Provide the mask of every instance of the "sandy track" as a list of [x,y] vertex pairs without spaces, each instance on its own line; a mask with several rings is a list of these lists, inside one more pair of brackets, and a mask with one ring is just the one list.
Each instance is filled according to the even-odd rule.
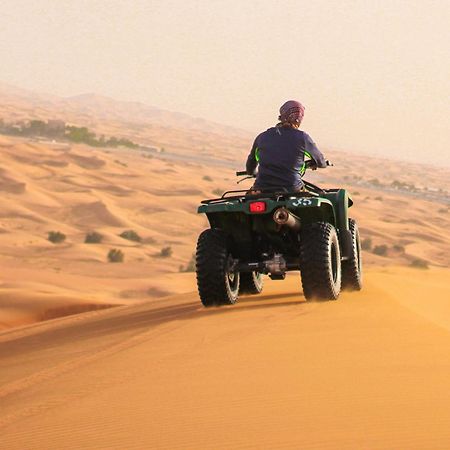
[[200,307],[195,294],[172,297],[138,305],[88,313],[25,327],[0,334],[0,409],[1,448],[16,449],[104,448],[225,449],[235,448],[412,449],[445,449],[450,447],[450,304],[442,300],[450,297],[449,272],[444,270],[422,271],[402,269],[369,272],[364,292],[343,295],[340,301],[331,303],[306,303],[300,295],[297,276],[284,283],[269,282],[263,296],[243,298],[237,306],[206,310]]

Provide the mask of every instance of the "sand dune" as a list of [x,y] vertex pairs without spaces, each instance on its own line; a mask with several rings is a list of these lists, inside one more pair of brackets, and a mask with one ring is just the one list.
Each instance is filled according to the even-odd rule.
[[412,269],[371,270],[367,275],[365,289],[360,293],[346,294],[336,303],[305,303],[300,292],[298,276],[292,276],[285,282],[268,282],[262,296],[244,298],[237,306],[206,310],[201,307],[195,294],[172,297],[139,305],[89,313],[18,329],[0,334],[0,386],[2,445],[9,449],[107,448],[112,449],[274,448],[361,449],[447,449],[450,445],[449,321],[450,273],[445,269],[428,271],[420,281]]
[[89,224],[90,227],[95,227],[108,226],[117,227],[124,226],[124,222],[110,212],[104,203],[100,201],[90,203],[74,205],[71,209],[71,214],[75,223],[85,224]]
[[[446,449],[450,447],[450,387],[449,383],[450,309],[449,170],[325,150],[336,167],[307,174],[308,180],[326,187],[347,187],[356,203],[350,215],[358,220],[365,245],[366,286],[361,293],[343,294],[339,302],[307,304],[301,294],[298,274],[291,274],[285,283],[268,282],[263,296],[245,298],[235,307],[205,310],[199,304],[193,273],[183,272],[191,259],[199,232],[208,226],[206,218],[195,213],[200,199],[216,197],[224,190],[249,188],[251,181],[236,186],[234,172],[242,168],[253,137],[242,131],[135,103],[121,102],[92,94],[68,99],[39,95],[0,84],[0,116],[7,121],[60,118],[103,134],[125,137],[158,150],[105,149],[0,136],[0,449],[104,448],[109,449],[228,449],[232,448],[353,449]],[[113,248],[124,252],[123,263],[107,263],[107,253]],[[56,244],[46,239],[52,230],[66,234],[64,242]],[[85,244],[86,233],[100,232],[102,242]],[[134,230],[142,239],[128,240],[120,236],[124,230]],[[397,191],[392,186],[418,185],[419,192]],[[430,266],[429,270],[406,267],[413,263]]]
[[[162,295],[183,292],[177,284],[170,281],[191,259],[198,234],[207,226],[206,218],[196,214],[197,205],[202,198],[214,197],[222,190],[237,188],[232,168],[208,166],[181,160],[165,161],[163,155],[148,158],[139,151],[98,149],[77,145],[63,147],[16,138],[0,137],[0,234],[2,278],[5,283],[13,283],[21,298],[30,300],[29,311],[46,311],[48,300],[29,288],[27,282],[47,284],[55,311],[75,310],[73,304],[86,305],[121,304],[143,301],[151,297],[158,298]],[[343,185],[356,192],[355,207],[351,212],[360,224],[363,238],[372,238],[372,247],[387,245],[386,253],[380,256],[370,251],[365,254],[365,266],[375,265],[410,264],[414,259],[421,258],[432,265],[449,266],[450,243],[446,231],[450,224],[450,214],[443,212],[443,205],[425,200],[384,193],[354,184],[345,169],[348,164],[345,154],[337,153],[334,158],[336,167],[327,171],[311,173],[308,179],[330,186]],[[0,297],[0,328],[41,319],[45,314],[24,314],[25,306],[4,305]],[[355,158],[353,171],[368,178],[375,176],[377,163],[367,166],[367,159]],[[106,256],[111,248],[121,249],[126,256],[123,264],[108,264]],[[67,235],[65,243],[55,245],[46,240],[49,231],[59,231]],[[85,235],[93,230],[103,235],[103,242],[93,245],[84,244]],[[142,237],[142,243],[129,241],[119,237],[120,232],[132,229]],[[172,255],[166,258],[158,257],[163,247],[171,247]],[[401,180],[408,182],[416,172],[412,168]],[[442,172],[437,178],[444,187],[448,177]],[[386,176],[399,177],[395,165]],[[55,283],[64,289],[64,293],[52,291]],[[4,287],[4,294],[8,295],[8,288]],[[250,186],[249,182],[238,187]]]

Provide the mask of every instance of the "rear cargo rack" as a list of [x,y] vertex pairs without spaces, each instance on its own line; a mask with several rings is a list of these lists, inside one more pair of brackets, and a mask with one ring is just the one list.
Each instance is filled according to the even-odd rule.
[[[237,200],[243,202],[251,200],[262,199],[270,199],[281,200],[290,197],[300,197],[304,198],[313,197],[318,197],[318,193],[308,192],[309,191],[301,192],[259,192],[256,194],[249,194],[247,189],[240,191],[227,191],[219,198],[205,200],[201,201],[201,204],[221,203],[233,200]],[[237,193],[241,193],[241,195],[228,195],[231,194],[235,194]]]

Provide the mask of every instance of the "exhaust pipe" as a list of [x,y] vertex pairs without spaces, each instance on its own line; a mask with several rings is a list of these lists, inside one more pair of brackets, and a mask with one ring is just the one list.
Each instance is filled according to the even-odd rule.
[[285,208],[278,208],[273,215],[274,221],[279,225],[286,225],[294,231],[299,231],[301,226],[301,222],[299,218],[294,215],[288,210]]

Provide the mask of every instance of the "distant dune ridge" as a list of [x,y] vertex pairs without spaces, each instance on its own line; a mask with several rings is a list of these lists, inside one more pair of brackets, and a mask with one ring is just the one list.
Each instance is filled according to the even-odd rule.
[[237,156],[239,144],[251,139],[250,133],[246,131],[180,113],[168,111],[137,102],[120,101],[96,94],[84,94],[67,98],[37,93],[5,84],[0,82],[0,119],[11,121],[30,119],[59,119],[82,126],[87,126],[99,134],[116,135],[127,138],[132,138],[134,142],[166,148],[175,148],[190,152],[194,151],[206,154],[221,147],[227,150],[223,157]]

